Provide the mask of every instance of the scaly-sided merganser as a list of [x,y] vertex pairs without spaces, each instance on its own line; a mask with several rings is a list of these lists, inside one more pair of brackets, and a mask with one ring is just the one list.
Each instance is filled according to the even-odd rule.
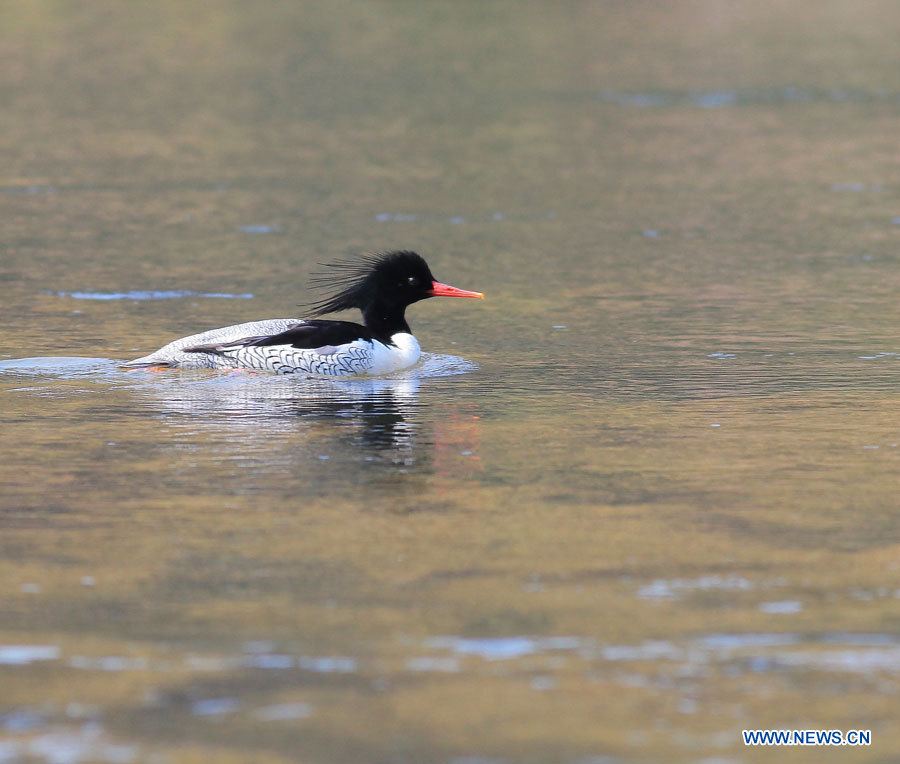
[[363,324],[334,320],[283,318],[245,323],[216,329],[175,340],[153,353],[126,363],[125,367],[163,367],[187,369],[249,369],[273,371],[279,373],[305,373],[335,377],[378,376],[408,368],[416,364],[420,356],[420,347],[405,319],[405,308],[413,303],[432,296],[483,298],[481,293],[459,289],[436,281],[424,259],[412,251],[394,251],[369,257],[356,262],[341,262],[330,265],[339,271],[338,275],[320,277],[316,283],[341,288],[336,294],[313,305],[313,315],[318,316],[335,311],[357,308],[362,312]]

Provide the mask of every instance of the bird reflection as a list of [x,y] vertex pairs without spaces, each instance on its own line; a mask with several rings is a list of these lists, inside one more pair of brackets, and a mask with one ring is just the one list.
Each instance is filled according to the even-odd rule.
[[358,397],[340,397],[297,401],[293,411],[296,416],[310,420],[345,422],[349,420],[358,426],[349,440],[352,445],[363,448],[381,450],[411,446],[417,425],[410,418],[418,405],[415,396],[411,396],[409,390],[397,391],[389,388]]
[[346,381],[295,378],[242,372],[212,375],[201,372],[147,374],[133,389],[159,412],[168,427],[177,431],[177,443],[216,458],[227,457],[233,465],[252,466],[255,471],[284,471],[308,462],[320,462],[323,469],[347,468],[351,462],[358,466],[346,473],[359,475],[359,464],[374,468],[388,466],[395,473],[427,470],[433,459],[434,444],[429,434],[432,428],[419,418],[419,380],[413,377]]
[[[90,379],[109,388],[101,410],[106,420],[124,414],[119,426],[127,426],[133,444],[158,448],[176,458],[166,468],[165,484],[237,493],[267,491],[285,495],[332,494],[340,485],[345,492],[364,486],[390,485],[392,492],[402,485],[410,507],[421,500],[421,484],[407,479],[415,474],[460,480],[472,479],[482,468],[480,457],[480,423],[472,404],[427,396],[428,406],[420,402],[420,386],[431,377],[445,377],[472,371],[473,365],[459,358],[426,354],[420,367],[395,377],[347,380],[314,379],[239,371],[229,373],[122,371],[109,359],[50,358],[20,359],[0,364],[0,374],[42,378],[39,395],[57,388],[53,380]],[[82,389],[63,386],[58,395],[79,395]],[[113,405],[113,395],[126,395]]]

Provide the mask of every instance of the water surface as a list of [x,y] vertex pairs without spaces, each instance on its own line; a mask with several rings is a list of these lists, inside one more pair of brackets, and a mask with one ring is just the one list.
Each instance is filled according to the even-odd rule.
[[[427,762],[462,764],[772,761],[773,749],[743,747],[741,729],[871,729],[871,747],[777,749],[779,761],[888,762],[900,756],[900,521],[897,514],[900,188],[896,170],[899,14],[890,2],[509,3],[271,3],[249,7],[204,3],[67,4],[10,1],[0,9],[1,209],[0,286],[0,762]],[[392,379],[344,382],[240,373],[122,371],[117,365],[179,336],[240,321],[303,313],[307,279],[319,263],[391,247],[422,252],[440,280],[487,293],[486,301],[424,301],[407,314],[427,354],[422,367]]]

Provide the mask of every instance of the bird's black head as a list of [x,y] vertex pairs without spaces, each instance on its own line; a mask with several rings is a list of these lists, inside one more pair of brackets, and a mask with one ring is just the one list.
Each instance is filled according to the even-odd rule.
[[339,292],[313,305],[314,315],[354,308],[361,309],[366,326],[379,334],[390,335],[397,331],[410,331],[403,315],[407,306],[420,300],[434,296],[484,297],[480,293],[464,291],[435,281],[425,260],[415,252],[403,250],[377,254],[351,263],[345,261],[329,264],[335,273],[314,278],[314,286],[340,288]]
[[383,302],[389,304],[406,306],[430,296],[434,279],[426,262],[420,255],[411,251],[394,251],[379,257],[366,278],[363,287],[363,296],[373,302]]

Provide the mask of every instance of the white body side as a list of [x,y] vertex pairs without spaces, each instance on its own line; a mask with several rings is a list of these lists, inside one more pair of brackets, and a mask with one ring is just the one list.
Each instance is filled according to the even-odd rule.
[[[124,364],[126,366],[145,366],[158,365],[189,369],[232,369],[241,368],[272,371],[279,373],[307,373],[332,377],[379,376],[411,367],[418,362],[421,352],[416,337],[407,333],[397,333],[391,337],[392,345],[362,339],[337,346],[326,346],[310,349],[300,349],[287,345],[256,346],[239,344],[241,340],[278,334],[304,322],[300,319],[284,318],[240,324],[216,329],[175,340],[155,352]],[[217,345],[217,352],[184,352],[184,348],[201,345]]]

